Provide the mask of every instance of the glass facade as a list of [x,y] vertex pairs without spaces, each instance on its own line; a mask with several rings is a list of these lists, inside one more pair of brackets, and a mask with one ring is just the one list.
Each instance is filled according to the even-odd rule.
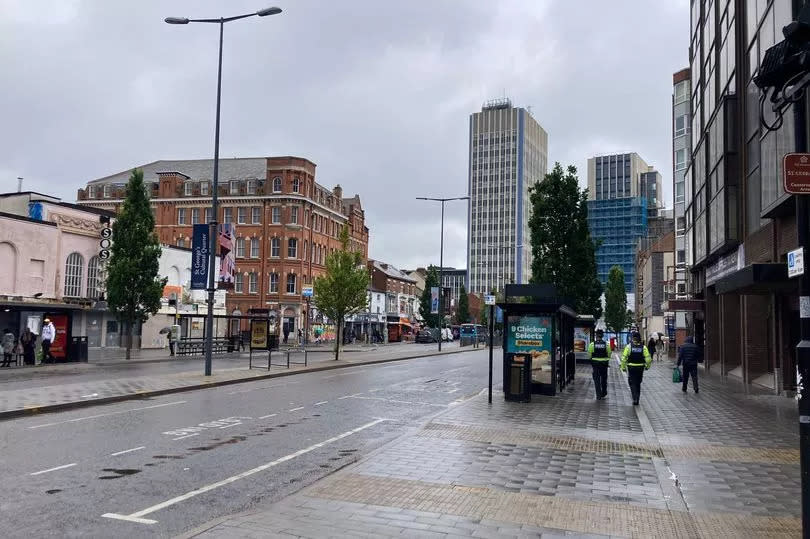
[[597,260],[597,270],[600,281],[606,283],[611,267],[619,265],[625,273],[625,287],[627,292],[631,293],[635,292],[636,247],[639,239],[647,236],[648,222],[647,200],[641,196],[620,198],[595,200],[588,201],[588,218],[591,235],[593,240],[600,243],[596,256]]

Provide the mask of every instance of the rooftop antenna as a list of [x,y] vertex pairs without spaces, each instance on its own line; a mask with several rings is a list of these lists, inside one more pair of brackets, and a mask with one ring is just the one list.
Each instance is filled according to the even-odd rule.
[[22,191],[23,177],[17,177],[18,183],[18,191],[16,192],[20,193]]

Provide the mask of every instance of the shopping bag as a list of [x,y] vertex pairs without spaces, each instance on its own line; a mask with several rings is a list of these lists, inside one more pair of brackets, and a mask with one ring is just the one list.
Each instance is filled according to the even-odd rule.
[[673,369],[672,378],[672,382],[675,383],[681,383],[682,379],[681,377],[681,373],[680,368],[676,367]]

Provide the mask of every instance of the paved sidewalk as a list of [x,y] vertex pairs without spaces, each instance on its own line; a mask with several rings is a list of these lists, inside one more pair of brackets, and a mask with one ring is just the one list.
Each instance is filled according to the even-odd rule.
[[[203,360],[199,358],[177,359],[157,365],[143,365],[143,361],[129,366],[121,364],[66,364],[0,371],[0,419],[27,414],[102,404],[130,399],[283,376],[305,372],[342,368],[366,364],[456,353],[469,350],[457,346],[449,347],[441,352],[423,347],[391,347],[383,349],[342,353],[340,361],[335,361],[331,353],[308,353],[308,366],[303,365],[303,354],[292,354],[290,368],[286,368],[286,353],[273,352],[273,365],[267,370],[267,355],[254,354],[253,369],[248,369],[248,354],[230,358],[216,357],[211,377],[203,376]],[[181,369],[178,373],[167,369]]]
[[671,384],[671,362],[656,363],[643,379],[641,406],[633,407],[626,381],[618,368],[610,368],[608,400],[595,401],[589,366],[579,366],[575,383],[557,397],[535,396],[530,404],[505,403],[499,391],[490,407],[484,394],[437,416],[417,432],[407,434],[356,463],[271,506],[214,522],[188,535],[202,538],[239,537],[569,537],[692,537],[723,538],[800,536],[800,484],[796,402],[714,377],[703,376],[700,394],[682,393],[679,385]]

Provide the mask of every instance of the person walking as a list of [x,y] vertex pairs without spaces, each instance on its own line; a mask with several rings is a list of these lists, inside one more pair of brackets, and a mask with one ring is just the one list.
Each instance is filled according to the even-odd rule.
[[607,397],[607,378],[608,368],[612,353],[611,345],[605,342],[603,338],[604,333],[602,329],[597,329],[595,333],[595,340],[589,344],[588,350],[593,370],[593,377],[596,396],[596,400],[601,400]]
[[170,351],[170,356],[175,356],[175,351],[177,340],[177,334],[172,326],[169,331],[168,336],[168,343]]
[[632,335],[632,340],[624,349],[621,361],[620,368],[622,372],[628,371],[628,380],[634,405],[638,405],[640,397],[640,389],[643,378],[644,371],[650,368],[652,361],[649,350],[643,343],[640,333],[636,331]]
[[702,349],[694,342],[694,337],[687,337],[684,344],[680,347],[676,366],[679,367],[683,364],[682,386],[682,392],[686,393],[688,388],[688,382],[690,375],[692,379],[694,392],[697,394],[699,391],[697,371],[697,365],[703,361]]
[[23,348],[24,362],[25,365],[35,365],[35,353],[36,335],[31,331],[29,327],[26,327],[20,339],[20,342]]
[[45,318],[44,321],[41,333],[42,343],[41,343],[43,355],[42,359],[42,363],[52,363],[54,359],[50,352],[51,346],[56,336],[56,331],[55,327],[49,318]]
[[14,352],[16,341],[15,337],[10,328],[6,328],[2,338],[3,360],[1,367],[10,367]]
[[655,359],[656,360],[660,359],[660,358],[656,356],[656,351],[657,345],[655,337],[655,335],[654,335],[652,336],[651,336],[647,344],[647,348],[650,354],[651,358]]

